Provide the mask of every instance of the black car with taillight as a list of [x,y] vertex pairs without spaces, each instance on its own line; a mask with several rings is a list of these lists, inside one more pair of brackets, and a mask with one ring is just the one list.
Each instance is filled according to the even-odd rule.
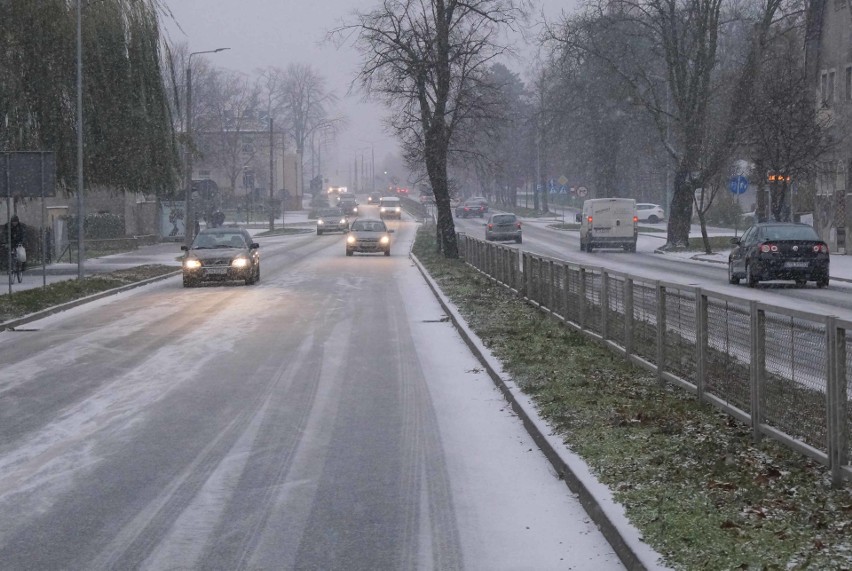
[[484,199],[478,198],[474,198],[466,201],[457,207],[455,212],[457,217],[466,218],[472,216],[484,217],[484,216],[488,211],[488,203]]
[[793,280],[798,286],[804,286],[807,281],[815,281],[818,287],[826,287],[829,282],[829,250],[827,244],[820,239],[813,227],[805,224],[772,222],[756,224],[750,228],[739,238],[731,239],[734,247],[729,256],[728,266],[729,282],[736,285],[743,278],[751,288],[761,281],[778,280]]

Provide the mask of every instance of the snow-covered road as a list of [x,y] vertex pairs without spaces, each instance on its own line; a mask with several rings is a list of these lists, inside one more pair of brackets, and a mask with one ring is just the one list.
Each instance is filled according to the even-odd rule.
[[262,282],[254,287],[218,286],[182,289],[179,277],[80,307],[0,335],[0,559],[11,569],[412,569],[621,569],[616,555],[542,455],[456,333],[407,256],[415,225],[399,222],[393,256],[344,256],[343,236],[303,235],[262,240]]

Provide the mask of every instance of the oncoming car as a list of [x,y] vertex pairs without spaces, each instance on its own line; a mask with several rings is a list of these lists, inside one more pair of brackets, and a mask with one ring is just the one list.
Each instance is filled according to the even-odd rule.
[[382,197],[379,202],[379,210],[380,218],[384,219],[387,218],[392,218],[401,219],[401,211],[402,211],[400,198],[394,197]]
[[829,283],[829,250],[827,244],[820,239],[813,227],[806,224],[773,222],[756,224],[744,232],[742,236],[731,240],[734,247],[729,256],[728,265],[729,283],[738,284],[741,279],[745,279],[749,287],[755,287],[760,281],[771,280],[793,280],[800,287],[805,285],[807,281],[815,281],[818,288],[826,287]]
[[390,256],[391,248],[390,234],[395,231],[388,229],[383,221],[379,219],[360,219],[352,223],[349,234],[346,240],[346,255],[351,256],[356,252],[379,253],[384,253],[385,256]]
[[349,222],[347,218],[339,208],[329,208],[319,210],[317,214],[317,226],[316,231],[317,235],[321,235],[326,232],[336,232],[334,231],[344,232],[348,231]]
[[216,281],[243,280],[246,285],[252,285],[260,281],[260,265],[259,244],[253,242],[249,233],[244,228],[228,227],[204,229],[198,234],[190,247],[182,246],[181,248],[185,253],[182,263],[183,287],[191,287],[203,281]]

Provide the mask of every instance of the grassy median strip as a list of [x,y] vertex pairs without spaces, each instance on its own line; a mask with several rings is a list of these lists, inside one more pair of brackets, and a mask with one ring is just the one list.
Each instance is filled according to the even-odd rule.
[[419,231],[413,250],[448,297],[457,305],[467,321],[523,390],[536,401],[540,413],[573,451],[585,459],[602,483],[608,485],[646,541],[664,556],[668,565],[677,569],[852,569],[852,487],[833,490],[825,467],[767,439],[753,443],[750,428],[674,387],[660,387],[654,375],[626,363],[625,359],[559,324],[465,264],[437,256],[432,233]]
[[87,277],[82,280],[72,279],[51,283],[46,286],[20,291],[13,290],[12,294],[0,295],[0,323],[78,299],[119,287],[177,271],[177,267],[161,265],[145,265]]

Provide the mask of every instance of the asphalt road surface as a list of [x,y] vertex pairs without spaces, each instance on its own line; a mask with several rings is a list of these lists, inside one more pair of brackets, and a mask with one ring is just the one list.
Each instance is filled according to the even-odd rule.
[[371,570],[414,569],[621,569],[618,558],[540,453],[444,316],[407,256],[415,225],[398,222],[392,256],[344,256],[343,235],[304,235],[261,239],[262,279],[258,286],[220,285],[183,289],[178,277],[92,303],[0,335],[0,569],[262,569]]

